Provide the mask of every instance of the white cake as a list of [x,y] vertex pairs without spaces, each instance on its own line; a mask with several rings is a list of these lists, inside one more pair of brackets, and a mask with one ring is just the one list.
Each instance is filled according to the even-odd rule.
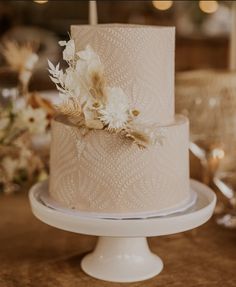
[[130,106],[140,110],[140,120],[146,123],[153,123],[163,128],[165,135],[162,146],[155,144],[143,149],[132,143],[118,134],[113,134],[103,130],[92,130],[84,137],[79,128],[70,124],[63,118],[56,118],[52,124],[52,138],[50,168],[50,196],[64,207],[76,209],[80,211],[107,214],[118,214],[126,216],[150,214],[164,210],[177,208],[190,201],[191,194],[189,186],[188,121],[185,117],[175,116],[174,109],[174,66],[175,28],[131,25],[105,24],[92,26],[71,26],[71,36],[75,41],[77,50],[82,50],[86,45],[90,44],[100,57],[105,69],[106,78],[110,86],[121,87],[129,97]]

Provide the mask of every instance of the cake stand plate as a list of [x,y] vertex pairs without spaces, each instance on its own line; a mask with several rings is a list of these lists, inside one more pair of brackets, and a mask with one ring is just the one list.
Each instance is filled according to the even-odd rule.
[[59,210],[46,206],[43,202],[40,197],[45,191],[46,186],[44,182],[36,184],[30,191],[29,196],[32,210],[35,216],[42,221],[47,224],[63,230],[83,234],[99,236],[96,248],[93,252],[85,256],[81,263],[82,269],[89,275],[98,279],[114,282],[134,282],[148,279],[160,273],[163,267],[163,263],[161,259],[150,251],[146,237],[166,235],[177,233],[192,229],[201,225],[207,221],[213,213],[216,202],[216,197],[213,191],[206,186],[196,181],[191,180],[191,187],[197,194],[198,198],[196,204],[189,209],[182,212],[163,217],[158,217],[143,219],[103,219],[87,217],[79,215],[75,212],[69,212]]

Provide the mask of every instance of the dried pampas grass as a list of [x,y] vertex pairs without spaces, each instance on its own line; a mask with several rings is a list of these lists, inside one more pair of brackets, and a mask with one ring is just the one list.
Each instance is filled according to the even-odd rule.
[[5,41],[2,47],[1,48],[2,53],[6,61],[12,69],[18,73],[18,77],[20,85],[19,86],[21,94],[25,97],[28,102],[30,96],[29,94],[29,90],[28,88],[29,82],[32,76],[33,70],[38,60],[38,56],[35,52],[36,48],[33,44],[28,43],[21,45],[14,41]]
[[104,75],[102,71],[93,71],[90,76],[91,78],[91,85],[90,92],[93,97],[98,101],[105,103],[107,98],[106,96],[105,87],[106,83]]
[[23,45],[19,45],[17,42],[11,41],[6,41],[3,46],[1,50],[4,57],[7,62],[14,70],[21,71],[26,68],[28,62],[34,53],[35,53],[36,47],[33,45],[29,43]]

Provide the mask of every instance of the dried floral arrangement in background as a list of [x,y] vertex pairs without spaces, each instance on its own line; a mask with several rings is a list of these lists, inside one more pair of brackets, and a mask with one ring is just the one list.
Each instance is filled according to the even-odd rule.
[[19,92],[28,97],[29,92],[28,89],[29,82],[32,76],[33,70],[38,60],[38,55],[34,52],[37,48],[32,46],[34,45],[28,43],[20,46],[17,42],[10,41],[6,41],[2,49],[2,53],[6,61],[10,67],[14,70],[18,72],[19,76],[19,81],[21,89]]
[[139,117],[140,111],[134,107],[130,107],[127,95],[120,87],[110,87],[106,81],[104,69],[99,56],[95,52],[89,44],[83,51],[76,52],[74,39],[70,39],[68,42],[60,40],[59,45],[65,47],[63,53],[63,59],[68,63],[68,68],[64,71],[60,68],[60,64],[54,65],[48,60],[50,77],[57,87],[62,102],[56,106],[57,112],[65,116],[72,124],[77,126],[85,134],[91,130],[105,130],[112,133],[118,133],[143,148],[153,144],[162,144],[164,137],[164,130],[155,125],[146,124],[139,122]]
[[27,105],[30,105],[34,108],[42,108],[47,110],[51,117],[54,113],[54,109],[50,102],[46,100],[41,98],[36,92],[29,92],[29,83],[33,73],[35,66],[39,59],[36,53],[37,48],[34,44],[28,43],[20,45],[16,42],[12,41],[6,41],[3,45],[1,49],[3,55],[7,63],[12,70],[18,73],[19,89],[19,95],[23,97]]
[[[35,92],[29,92],[29,83],[33,73],[35,65],[38,60],[38,57],[33,46],[29,44],[21,45],[14,42],[6,42],[2,50],[3,55],[10,68],[18,73],[18,90],[16,99],[11,98],[4,106],[0,103],[0,191],[7,193],[11,193],[18,190],[24,185],[29,185],[37,181],[41,178],[45,178],[47,174],[47,165],[48,159],[47,151],[50,138],[49,132],[50,124],[50,120],[54,112],[54,110],[50,102],[42,98]],[[42,143],[42,137],[46,140]]]

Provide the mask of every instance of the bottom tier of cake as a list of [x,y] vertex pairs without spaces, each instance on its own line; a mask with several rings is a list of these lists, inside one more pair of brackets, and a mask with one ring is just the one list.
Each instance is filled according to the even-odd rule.
[[191,196],[189,184],[189,129],[188,120],[183,117],[176,117],[174,122],[164,127],[165,138],[162,146],[156,145],[143,149],[116,134],[111,134],[105,131],[91,131],[86,136],[82,136],[80,130],[59,120],[54,120],[52,124],[52,137],[50,167],[50,184],[49,191],[52,198],[65,207],[81,211],[111,214],[123,214],[130,215],[140,213],[153,213],[170,208],[176,208],[188,202]]

